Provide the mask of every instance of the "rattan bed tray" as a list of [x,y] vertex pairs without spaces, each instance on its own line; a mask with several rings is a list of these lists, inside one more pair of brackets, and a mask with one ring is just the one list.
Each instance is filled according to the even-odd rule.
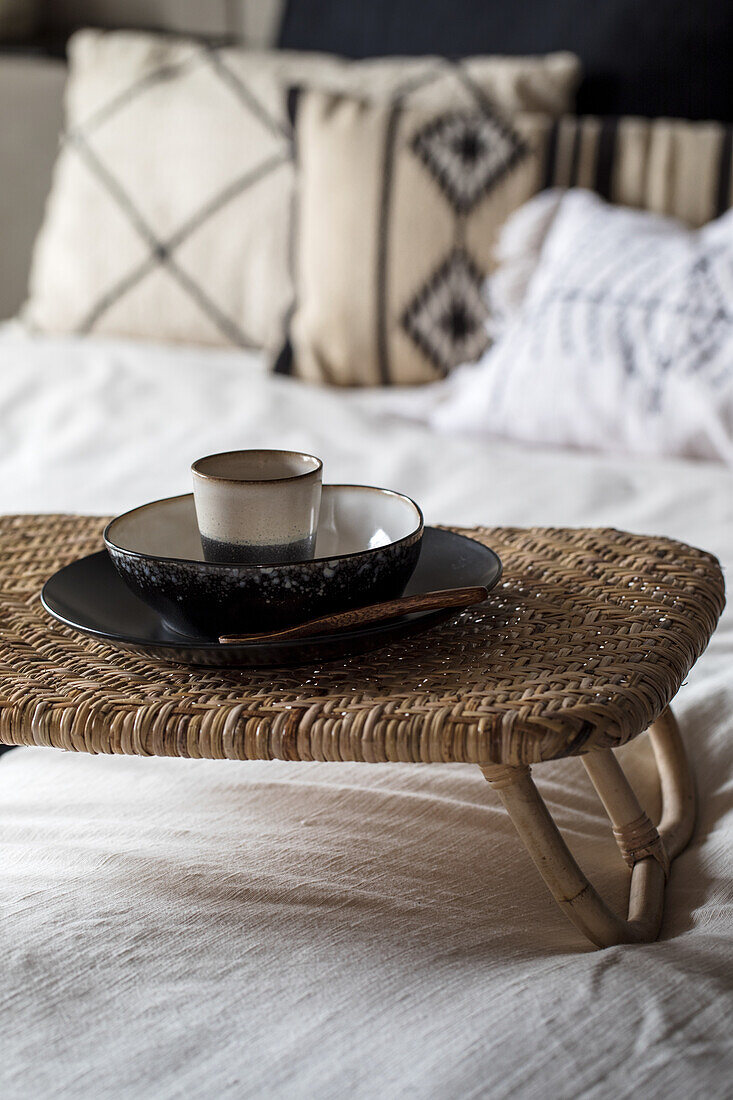
[[[50,619],[37,598],[45,579],[63,564],[99,548],[104,519],[67,516],[0,517],[0,663],[0,740],[6,744],[54,746],[75,751],[216,758],[435,763],[475,762],[500,796],[556,901],[581,931],[598,946],[653,939],[658,934],[669,862],[687,844],[694,822],[694,790],[679,733],[669,705],[696,659],[705,649],[725,602],[720,566],[711,555],[676,542],[607,530],[482,528],[461,532],[495,547],[504,561],[504,579],[486,603],[422,635],[352,660],[286,670],[201,670],[156,664],[77,634]],[[609,816],[622,854],[632,870],[628,919],[615,915],[591,886],[566,847],[530,776],[530,764],[580,754]],[[611,750],[650,728],[663,794],[663,818],[656,829],[643,811]]]

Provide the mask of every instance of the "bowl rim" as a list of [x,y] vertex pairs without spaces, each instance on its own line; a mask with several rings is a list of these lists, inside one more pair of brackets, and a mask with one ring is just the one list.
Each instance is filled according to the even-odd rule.
[[279,563],[265,562],[260,563],[210,562],[200,559],[183,558],[151,554],[121,546],[112,539],[111,530],[115,524],[137,512],[172,501],[193,498],[193,493],[177,494],[145,503],[117,515],[106,524],[102,536],[107,550],[140,560],[192,566],[198,569],[221,571],[246,570],[258,571],[267,568],[285,569],[324,562],[341,561],[398,547],[421,535],[424,529],[424,518],[420,506],[407,494],[377,486],[347,483],[323,484],[323,490],[342,489],[354,489],[383,494],[399,498],[410,504],[416,513],[417,522],[414,528],[401,538],[376,547],[369,547],[344,554],[334,554]]

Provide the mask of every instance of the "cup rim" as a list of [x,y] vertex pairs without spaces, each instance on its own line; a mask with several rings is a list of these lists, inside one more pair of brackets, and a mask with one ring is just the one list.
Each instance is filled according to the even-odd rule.
[[[196,459],[191,465],[191,473],[203,480],[237,485],[274,485],[297,481],[322,474],[323,468],[323,462],[319,457],[306,452],[281,449],[259,448],[248,449],[244,448],[209,454]],[[207,473],[200,469],[201,464],[208,462],[213,459],[222,459],[238,454],[281,456],[293,456],[313,460],[316,464],[313,468],[302,472],[274,478],[254,478],[230,477],[217,474]]]

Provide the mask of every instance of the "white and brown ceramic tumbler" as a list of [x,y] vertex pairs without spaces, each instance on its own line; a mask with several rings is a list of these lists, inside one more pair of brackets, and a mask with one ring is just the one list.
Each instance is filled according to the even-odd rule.
[[243,450],[219,453],[199,459],[192,466],[195,507],[204,556],[209,561],[270,564],[308,559],[314,556],[322,483],[322,462],[317,457],[299,452],[276,450]]

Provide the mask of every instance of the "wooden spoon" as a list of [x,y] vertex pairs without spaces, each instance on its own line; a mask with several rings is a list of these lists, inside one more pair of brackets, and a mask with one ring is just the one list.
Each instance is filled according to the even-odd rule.
[[303,638],[326,631],[330,633],[347,629],[354,626],[389,620],[409,613],[452,608],[465,608],[481,602],[487,598],[489,590],[484,585],[444,590],[440,590],[408,596],[331,614],[307,621],[288,628],[270,632],[222,635],[218,641],[225,645],[240,645],[249,643]]

